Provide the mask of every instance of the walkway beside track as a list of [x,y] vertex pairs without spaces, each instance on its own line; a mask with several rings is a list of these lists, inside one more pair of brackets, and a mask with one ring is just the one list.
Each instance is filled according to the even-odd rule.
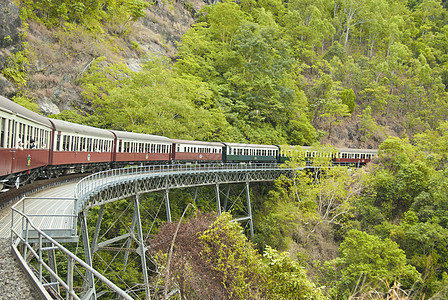
[[[67,224],[68,220],[60,217],[56,218],[49,218],[48,215],[53,214],[73,214],[74,210],[74,193],[75,187],[78,181],[75,181],[45,189],[29,195],[25,204],[25,212],[30,215],[47,215],[47,219],[35,217],[33,221],[37,224],[41,224],[42,228],[53,227],[53,229],[61,227],[67,229],[67,226],[63,226],[62,224]],[[11,234],[11,210],[10,205],[1,211],[0,212],[0,238],[10,238]],[[67,198],[72,198],[68,202]]]

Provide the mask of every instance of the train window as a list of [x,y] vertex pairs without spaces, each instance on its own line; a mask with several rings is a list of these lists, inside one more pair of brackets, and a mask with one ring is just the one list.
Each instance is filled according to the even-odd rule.
[[15,122],[11,120],[10,122],[9,139],[8,144],[10,148],[13,148],[14,146],[14,138],[13,140],[15,133]]
[[10,144],[11,128],[12,124],[11,120],[7,120],[6,122],[5,135],[5,148],[10,148]]
[[55,150],[59,151],[61,146],[61,135],[60,133],[56,133],[56,145]]
[[[37,145],[40,141],[41,143],[42,135],[42,130],[37,128],[35,129],[37,133],[36,137],[35,135],[34,137],[35,145]],[[31,144],[31,139],[30,142]]]
[[0,147],[2,148],[6,148],[5,145],[5,129],[6,119],[0,117]]
[[0,117],[0,148],[4,148],[4,132],[5,119]]
[[67,136],[63,135],[61,136],[62,138],[62,149],[59,150],[66,151],[67,147]]
[[86,151],[89,151],[90,152],[92,148],[92,139],[90,138],[86,138],[86,146],[85,144]]
[[76,151],[77,147],[76,145],[77,145],[76,141],[76,137],[72,136],[70,136],[70,150],[72,151]]

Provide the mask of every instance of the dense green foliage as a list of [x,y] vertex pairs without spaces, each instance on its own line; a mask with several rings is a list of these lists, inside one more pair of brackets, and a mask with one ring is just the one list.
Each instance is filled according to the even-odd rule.
[[[269,247],[265,250],[263,255],[258,254],[242,232],[242,228],[237,223],[232,221],[232,216],[227,212],[216,218],[199,214],[189,221],[182,224],[179,229],[170,263],[170,274],[163,276],[165,283],[169,277],[169,283],[175,287],[179,287],[182,299],[326,299],[321,292],[307,277],[306,272],[299,262],[294,262],[286,252],[281,253]],[[175,224],[168,224],[161,229],[156,238],[152,250],[162,268],[167,265],[167,260],[168,244],[161,245],[158,241],[173,240]],[[167,272],[164,268],[162,273]]]
[[[200,229],[201,237],[195,240],[201,249],[190,256],[200,263],[195,265],[179,256],[178,273],[173,278],[187,295],[198,298],[208,290],[205,282],[218,283],[221,294],[234,298],[257,298],[263,292],[272,299],[304,298],[322,298],[321,292],[338,300],[352,297],[381,299],[390,297],[419,299],[433,297],[448,298],[448,169],[448,21],[447,2],[435,0],[296,0],[230,1],[226,0],[200,10],[196,22],[184,36],[173,63],[148,56],[140,71],[132,71],[125,65],[96,54],[93,61],[79,79],[84,98],[91,107],[91,111],[65,112],[57,117],[100,127],[203,140],[303,145],[312,144],[323,137],[336,141],[342,135],[334,129],[341,123],[352,124],[354,144],[381,145],[379,158],[362,170],[330,167],[328,157],[318,159],[322,168],[318,173],[298,172],[295,178],[278,181],[268,197],[255,200],[256,241],[263,258],[243,239],[239,227],[223,218]],[[105,31],[117,36],[125,36],[130,24],[142,16],[148,3],[142,0],[38,1],[23,0],[22,15],[53,28],[61,28],[56,35],[60,43],[71,44],[74,33],[86,32],[103,42]],[[12,56],[2,73],[22,87],[29,81],[26,72],[27,51]],[[309,282],[302,267],[306,263],[314,281],[325,288],[318,290]],[[293,155],[290,164],[304,166],[304,160]],[[205,266],[212,272],[209,277],[198,278]],[[272,249],[289,250],[295,260]],[[173,209],[173,215],[180,216],[182,203]],[[159,258],[162,266],[166,261],[166,250]],[[79,55],[74,47],[66,57]],[[386,138],[391,132],[402,138]],[[114,234],[123,234],[117,225]]]
[[[152,67],[164,80],[156,81],[157,97],[164,99],[176,98],[175,84],[187,86],[188,95],[178,95],[193,109],[183,113],[203,115],[207,111],[212,115],[214,131],[211,137],[200,133],[196,138],[259,142],[265,143],[312,144],[318,137],[327,136],[330,140],[337,124],[352,119],[362,124],[357,141],[378,140],[385,138],[384,132],[413,135],[428,129],[435,130],[446,117],[448,110],[447,86],[448,82],[447,36],[448,13],[441,2],[432,0],[414,2],[378,0],[374,1],[334,0],[318,1],[295,0],[291,1],[244,1],[240,2],[224,1],[204,8],[198,16],[196,24],[184,35],[174,64],[146,67],[133,75],[134,80],[128,80],[129,71],[110,63],[97,65],[82,80],[90,99],[94,97],[105,105],[97,105],[98,114],[113,113],[114,97],[124,97],[131,88],[135,98],[148,92],[142,83]],[[42,1],[27,3],[31,15],[50,26],[62,26],[70,32],[70,23],[83,24],[92,32],[102,31],[101,25],[120,31],[118,24],[136,20],[145,6],[143,1],[93,1],[88,6],[82,1],[68,4],[61,0],[47,4]],[[125,117],[118,128],[134,128],[136,120]],[[102,70],[117,75],[102,82],[95,74]],[[163,133],[170,136],[180,133],[167,124],[160,123],[167,126]],[[117,81],[116,94],[110,95],[111,80]],[[165,101],[151,103],[160,110],[165,109]],[[181,116],[183,106],[174,105],[170,110],[178,109]],[[81,15],[74,7],[85,5]],[[191,132],[191,128],[180,128],[180,131]],[[66,7],[68,12],[64,14],[59,7]],[[47,23],[42,16],[52,16]],[[93,84],[97,90],[88,88]]]

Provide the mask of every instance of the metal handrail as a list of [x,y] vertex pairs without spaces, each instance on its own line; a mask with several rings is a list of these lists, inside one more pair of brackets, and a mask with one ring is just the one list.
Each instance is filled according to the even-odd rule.
[[76,294],[71,283],[68,284],[42,260],[42,252],[37,253],[28,241],[30,227],[38,233],[39,243],[39,249],[42,249],[43,238],[45,239],[53,244],[60,251],[66,255],[68,259],[77,263],[93,274],[97,278],[109,287],[113,291],[124,299],[133,299],[128,294],[82,260],[72,253],[43,231],[33,224],[31,220],[27,215],[16,208],[24,199],[22,199],[12,207],[13,215],[16,213],[22,217],[22,223],[25,222],[25,237],[14,230],[14,222],[11,223],[11,244],[16,254],[20,253],[17,248],[20,243],[25,244],[23,259],[19,259],[22,264],[26,264],[26,255],[27,249],[36,258],[39,264],[39,283],[42,284],[42,267],[46,269],[61,285],[67,292],[69,294],[76,299],[82,299],[76,295]]
[[[276,163],[263,163],[259,164],[241,163],[217,163],[215,164],[187,164],[165,165],[158,165],[142,166],[107,170],[90,175],[82,179],[76,184],[75,191],[75,197],[78,201],[77,210],[77,214],[81,211],[91,192],[106,185],[125,179],[126,177],[138,175],[147,176],[168,175],[181,172],[184,173],[189,173],[209,171],[223,172],[224,171],[243,171],[266,170],[280,169]],[[283,170],[286,168],[280,168]]]

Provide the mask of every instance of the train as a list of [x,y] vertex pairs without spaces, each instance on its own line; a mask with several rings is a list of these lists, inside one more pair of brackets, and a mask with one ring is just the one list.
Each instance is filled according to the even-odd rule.
[[[298,149],[293,146],[285,148],[279,145],[269,145],[222,142],[211,142],[175,139],[162,136],[114,130],[108,130],[45,117],[27,109],[0,95],[0,191],[5,191],[12,188],[18,188],[39,178],[51,178],[66,174],[92,172],[134,165],[181,163],[284,163],[292,149]],[[330,155],[334,163],[355,165],[363,165],[367,163],[377,155],[377,150],[371,149],[339,149]],[[321,154],[309,147],[301,147],[304,157],[314,157]]]

